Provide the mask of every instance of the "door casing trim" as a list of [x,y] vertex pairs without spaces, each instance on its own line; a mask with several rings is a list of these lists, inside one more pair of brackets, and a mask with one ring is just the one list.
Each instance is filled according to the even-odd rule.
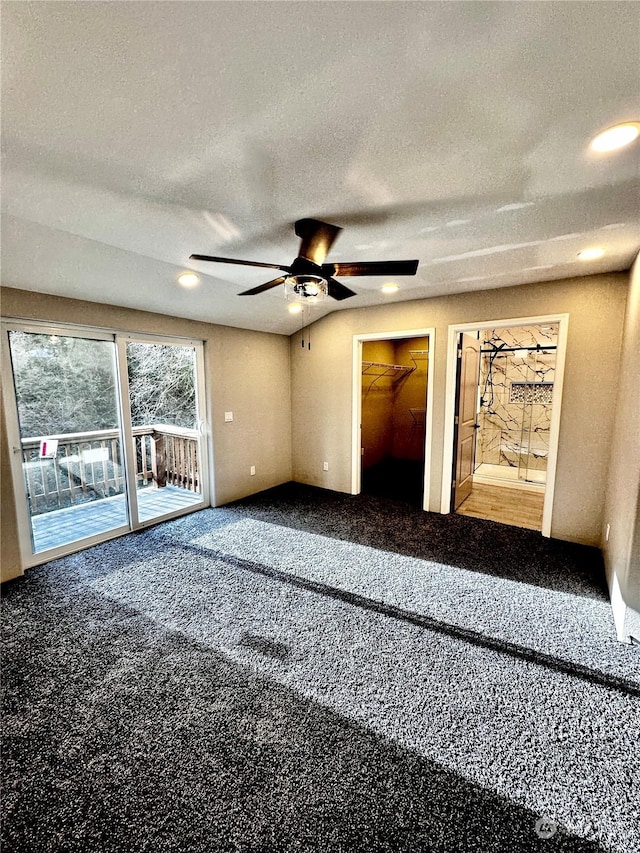
[[554,496],[564,375],[569,318],[569,314],[562,313],[495,320],[487,320],[449,325],[448,330],[445,399],[444,439],[442,468],[441,513],[446,514],[451,513],[451,493],[456,382],[457,344],[459,332],[482,331],[489,328],[504,328],[551,323],[559,323],[554,380],[554,390],[549,439],[549,451],[542,524],[542,536],[551,537],[553,502]]

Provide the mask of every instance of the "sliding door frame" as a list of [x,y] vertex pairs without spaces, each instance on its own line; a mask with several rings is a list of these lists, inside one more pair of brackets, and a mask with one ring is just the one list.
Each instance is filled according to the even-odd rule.
[[[131,529],[137,530],[205,508],[210,505],[208,444],[206,432],[207,412],[204,360],[204,343],[200,340],[131,333],[115,333],[121,406],[121,417],[127,450],[125,454],[127,483],[127,494]],[[202,501],[194,506],[169,512],[142,522],[139,517],[137,494],[137,475],[135,461],[131,457],[131,445],[132,427],[126,348],[129,342],[188,347],[193,347],[195,352],[195,381],[197,421],[200,434],[199,449],[199,458],[201,465],[200,485]]]
[[[155,524],[208,507],[210,502],[209,430],[207,426],[208,397],[205,377],[203,341],[162,335],[128,333],[106,328],[17,318],[3,318],[1,322],[2,382],[2,401],[5,415],[19,547],[23,570]],[[46,550],[34,553],[25,480],[22,465],[22,449],[16,392],[9,339],[9,331],[22,331],[34,334],[45,334],[88,339],[113,343],[122,447],[126,483],[125,496],[128,514],[128,524]],[[125,345],[129,341],[194,347],[196,354],[196,399],[200,436],[201,487],[202,502],[193,507],[188,507],[142,522],[137,519],[136,466],[132,454],[130,405]]]
[[[21,331],[33,334],[45,334],[107,342],[114,345],[114,363],[117,383],[117,358],[114,333],[107,330],[48,322],[15,320],[6,318],[2,320],[2,349],[3,357],[2,376],[3,402],[5,413],[17,524],[18,540],[23,568],[28,568],[131,532],[130,522],[107,531],[34,553],[26,487],[22,465],[22,450],[17,400],[9,338],[9,331]],[[126,439],[123,428],[118,394],[117,402],[120,418],[120,434],[123,458],[126,464]]]

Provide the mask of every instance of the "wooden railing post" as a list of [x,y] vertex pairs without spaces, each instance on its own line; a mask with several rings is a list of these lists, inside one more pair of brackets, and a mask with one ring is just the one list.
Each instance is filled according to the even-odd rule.
[[150,436],[151,444],[151,456],[153,480],[157,488],[165,487],[167,483],[167,467],[166,460],[165,439],[164,435],[155,432]]

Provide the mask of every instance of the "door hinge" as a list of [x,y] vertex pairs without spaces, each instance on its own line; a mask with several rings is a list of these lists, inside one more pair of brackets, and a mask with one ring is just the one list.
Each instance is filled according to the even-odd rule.
[[454,416],[454,425],[459,425],[459,418],[458,416]]
[[457,358],[460,359],[462,358],[462,349],[458,349],[457,352]]

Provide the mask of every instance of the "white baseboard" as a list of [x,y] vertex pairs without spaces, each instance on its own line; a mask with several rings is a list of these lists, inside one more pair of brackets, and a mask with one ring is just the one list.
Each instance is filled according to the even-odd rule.
[[520,481],[509,480],[505,478],[499,478],[478,474],[473,474],[473,483],[499,486],[502,488],[526,491],[531,491],[544,494],[545,488],[545,484],[537,484]]
[[610,594],[612,610],[617,637],[620,642],[628,644],[632,644],[632,631],[635,638],[640,640],[640,614],[637,613],[625,603],[621,593],[616,573],[614,571],[610,590]]

